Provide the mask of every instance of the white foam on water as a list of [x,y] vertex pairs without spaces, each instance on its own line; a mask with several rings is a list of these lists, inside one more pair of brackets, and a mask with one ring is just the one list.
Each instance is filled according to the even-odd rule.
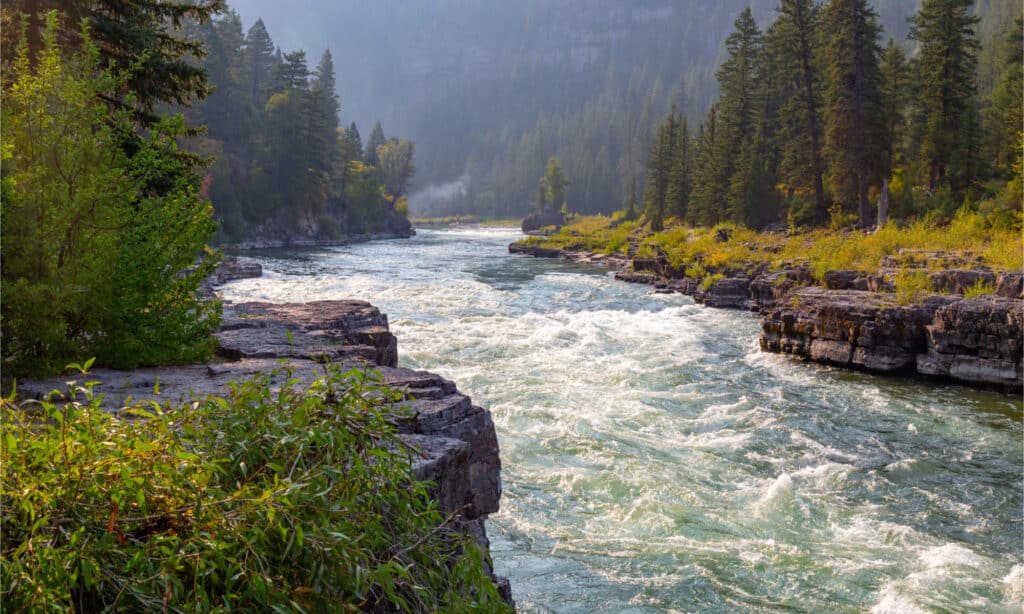
[[828,462],[823,464],[807,467],[791,472],[792,477],[810,478],[821,481],[826,479],[830,480],[834,479],[843,480],[852,471],[856,469],[854,466],[842,463]]
[[919,559],[929,569],[963,566],[974,568],[980,567],[985,561],[981,557],[965,547],[953,543],[949,543],[942,546],[929,548],[919,554]]
[[787,473],[782,473],[770,483],[758,503],[759,506],[766,506],[774,503],[784,498],[792,497],[794,492],[793,485],[793,481],[791,475]]
[[1016,564],[1002,580],[1005,592],[1008,598],[1016,602],[1024,602],[1024,564]]
[[831,446],[823,444],[799,431],[792,431],[790,434],[791,441],[795,444],[802,445],[809,448],[821,456],[832,458],[841,458],[853,462],[861,460],[861,456],[839,450]]
[[910,470],[918,463],[918,459],[910,458],[906,458],[885,465],[884,470],[888,472],[906,471]]
[[856,548],[861,547],[872,549],[883,547],[899,546],[905,548],[912,546],[921,538],[913,528],[909,526],[865,516],[857,516],[845,522],[836,522],[831,524],[830,528],[836,540]]
[[882,592],[881,598],[870,610],[871,614],[930,614],[927,610],[919,607],[909,598],[901,594],[892,588],[885,588]]

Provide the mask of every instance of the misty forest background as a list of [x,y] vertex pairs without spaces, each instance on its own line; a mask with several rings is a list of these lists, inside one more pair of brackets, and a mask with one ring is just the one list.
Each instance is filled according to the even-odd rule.
[[[715,70],[729,57],[724,43],[741,11],[748,6],[763,33],[777,17],[778,0],[725,0],[720,2],[652,0],[626,3],[609,0],[494,2],[479,0],[455,0],[448,2],[349,2],[237,0],[231,4],[247,29],[260,17],[277,45],[287,51],[304,48],[315,58],[328,48],[334,56],[342,120],[365,131],[379,120],[389,134],[400,134],[416,143],[416,173],[410,199],[413,215],[431,216],[468,213],[497,218],[521,217],[535,207],[537,184],[551,155],[560,158],[570,181],[567,198],[571,211],[608,214],[623,207],[635,179],[639,193],[644,191],[647,159],[659,125],[675,104],[694,136],[721,92]],[[969,11],[978,17],[977,88],[975,103],[982,120],[1007,60],[1005,42],[1022,10],[1017,0],[980,0]],[[912,58],[919,43],[907,39],[919,0],[877,0],[871,3],[883,30],[877,43],[882,47],[890,37]]]

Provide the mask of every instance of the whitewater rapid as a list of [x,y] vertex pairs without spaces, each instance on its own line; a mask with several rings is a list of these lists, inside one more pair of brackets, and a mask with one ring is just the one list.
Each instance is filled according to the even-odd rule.
[[494,414],[504,463],[502,511],[489,522],[496,571],[510,577],[520,610],[543,612],[833,611],[911,612],[935,611],[1019,612],[1024,601],[1024,531],[1022,525],[1024,462],[1020,399],[995,393],[855,374],[813,366],[758,351],[759,320],[752,314],[701,307],[684,296],[652,294],[648,287],[616,282],[605,269],[507,255],[506,245],[520,235],[510,230],[422,231],[413,239],[316,250],[263,252],[253,255],[264,265],[264,278],[234,282],[222,288],[226,300],[302,301],[338,298],[365,298],[387,312],[399,343],[400,365],[443,373]]

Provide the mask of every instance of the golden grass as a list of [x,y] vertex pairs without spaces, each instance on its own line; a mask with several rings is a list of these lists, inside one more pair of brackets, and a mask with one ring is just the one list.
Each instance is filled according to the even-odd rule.
[[[877,272],[885,256],[900,256],[900,250],[913,250],[943,252],[953,255],[979,257],[982,263],[996,270],[1021,270],[1024,266],[1024,242],[1020,232],[990,227],[982,214],[963,210],[946,226],[935,226],[919,220],[900,227],[893,222],[873,232],[816,230],[793,235],[759,232],[731,225],[720,225],[713,228],[691,228],[677,224],[653,235],[636,222],[625,222],[612,229],[612,218],[605,216],[581,216],[550,237],[530,237],[528,244],[567,249],[580,249],[608,253],[626,253],[630,235],[644,236],[637,256],[650,257],[659,251],[666,253],[670,265],[702,279],[705,271],[714,272],[725,268],[744,269],[762,264],[778,271],[786,265],[808,263],[815,278],[821,279],[825,272],[833,270],[852,270],[870,273]],[[719,241],[720,230],[730,235],[727,241]]]

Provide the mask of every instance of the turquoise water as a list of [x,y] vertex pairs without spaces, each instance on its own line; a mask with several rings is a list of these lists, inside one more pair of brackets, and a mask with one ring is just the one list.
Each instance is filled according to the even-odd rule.
[[830,370],[758,352],[759,318],[743,312],[706,309],[679,295],[653,295],[648,287],[617,282],[603,269],[507,255],[506,245],[520,235],[512,230],[421,231],[414,239],[317,250],[261,253],[266,276],[225,285],[223,295],[232,300],[296,301],[362,297],[388,312],[403,366],[440,372],[494,413],[504,463],[502,511],[488,522],[497,571],[510,577],[521,612],[851,611],[896,612],[1020,612],[1024,599],[1024,458],[1021,399],[1001,394]]

